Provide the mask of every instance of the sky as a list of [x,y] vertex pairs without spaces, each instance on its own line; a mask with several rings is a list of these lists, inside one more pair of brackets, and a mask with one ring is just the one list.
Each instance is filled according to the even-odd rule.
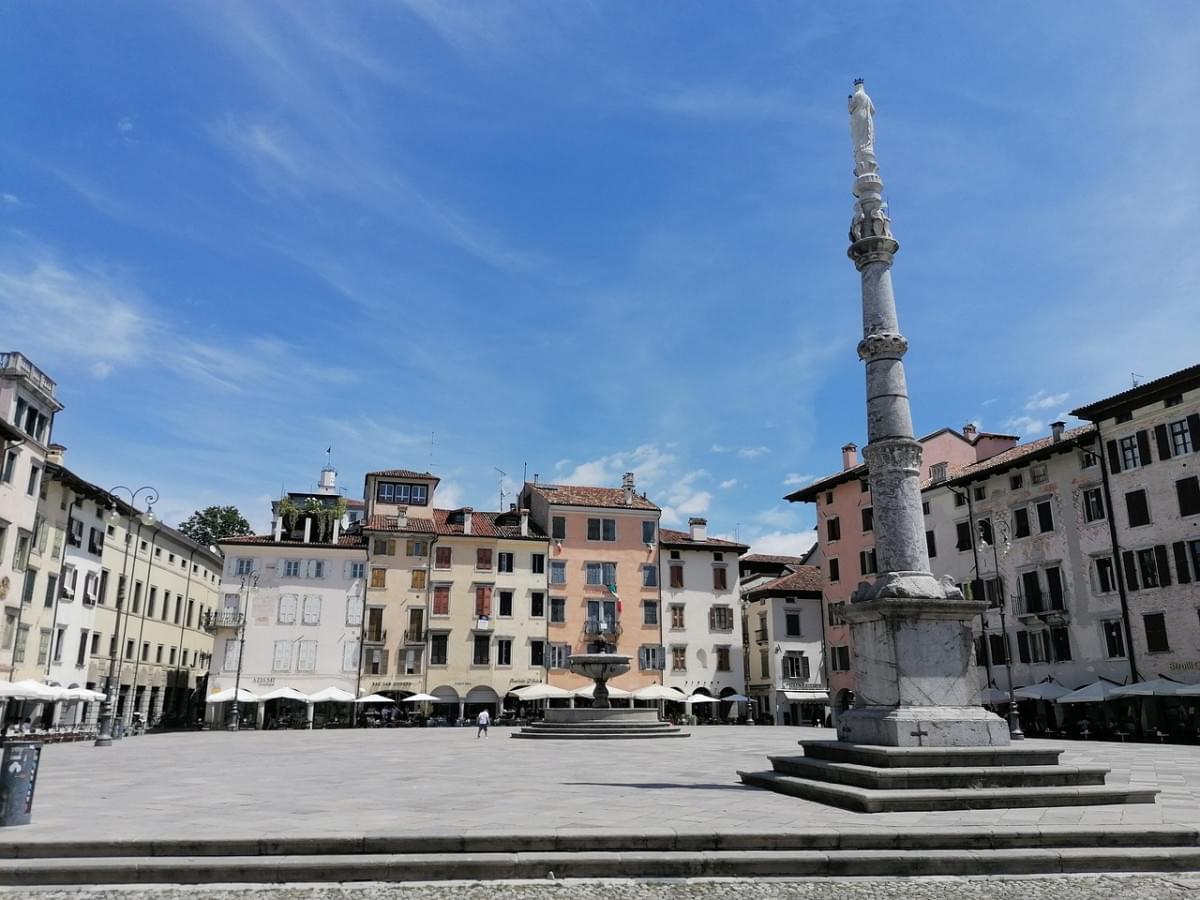
[[866,442],[858,275],[846,255],[852,162],[845,98],[861,76],[876,105],[876,149],[900,249],[893,272],[917,434],[968,423],[1034,438],[1073,407],[1198,362],[1197,263],[1189,235],[1199,206],[1200,5],[1180,2],[871,4],[628,2],[363,3],[4,3],[0,13],[0,350],[19,349],[57,381],[64,408],[54,428],[71,470],[100,485],[156,486],[159,515],[175,523],[202,506],[234,504],[264,530],[273,496],[314,487],[327,449],[349,496],[361,495],[364,471],[401,466],[438,474],[438,506],[492,508],[512,502],[523,478],[617,486],[626,470],[663,510],[664,525],[683,528],[691,515],[763,552],[800,554],[812,543],[813,508],[781,499],[796,487],[841,468],[840,445]]

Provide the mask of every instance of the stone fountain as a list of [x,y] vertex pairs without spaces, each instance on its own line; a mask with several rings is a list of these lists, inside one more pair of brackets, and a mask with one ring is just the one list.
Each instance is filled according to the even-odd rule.
[[614,653],[573,654],[567,659],[570,672],[594,679],[595,687],[590,707],[552,708],[546,710],[544,720],[511,735],[516,738],[563,739],[634,739],[688,737],[688,733],[659,719],[657,708],[613,708],[609,699],[608,680],[629,671],[632,657]]

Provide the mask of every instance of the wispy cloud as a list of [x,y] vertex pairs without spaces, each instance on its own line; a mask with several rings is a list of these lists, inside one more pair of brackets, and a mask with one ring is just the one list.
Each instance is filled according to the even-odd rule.
[[1029,411],[1033,411],[1044,410],[1061,407],[1069,397],[1069,392],[1053,393],[1049,393],[1043,390],[1040,390],[1027,400],[1024,408]]
[[750,540],[751,552],[773,555],[784,555],[802,557],[816,542],[817,538],[815,530],[803,530],[794,532],[780,531],[773,531],[758,535]]
[[719,488],[723,490],[728,490],[734,488],[739,484],[739,480],[736,478],[730,478],[719,483]]
[[807,474],[789,473],[783,481],[783,486],[800,486],[805,485],[813,481],[814,476]]
[[757,446],[755,447],[742,447],[737,450],[737,457],[744,459],[755,459],[771,453],[770,448],[765,446]]

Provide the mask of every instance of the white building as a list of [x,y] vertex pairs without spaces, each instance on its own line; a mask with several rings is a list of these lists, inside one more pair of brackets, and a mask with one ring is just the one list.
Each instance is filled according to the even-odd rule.
[[[745,693],[745,683],[739,577],[739,557],[749,549],[746,545],[708,537],[706,519],[691,518],[688,532],[659,528],[660,562],[657,575],[661,578],[661,611],[654,609],[660,615],[665,655],[664,683],[685,693],[718,697]],[[694,705],[693,712],[699,716],[716,715],[723,711],[714,705]]]

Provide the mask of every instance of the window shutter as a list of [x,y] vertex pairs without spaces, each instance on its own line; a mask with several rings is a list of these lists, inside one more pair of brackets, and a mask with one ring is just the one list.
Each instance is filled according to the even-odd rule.
[[1139,461],[1142,466],[1147,466],[1153,461],[1150,452],[1149,438],[1146,430],[1140,430],[1136,432],[1136,439],[1139,457]]
[[1126,584],[1129,590],[1138,590],[1138,585],[1136,563],[1133,551],[1123,551],[1122,558],[1124,568]]
[[1190,414],[1186,419],[1190,436],[1190,445],[1193,452],[1200,451],[1200,414]]
[[1171,445],[1168,436],[1167,428],[1165,424],[1160,424],[1155,426],[1154,430],[1160,462],[1171,459]]
[[1110,473],[1117,473],[1121,471],[1121,458],[1116,440],[1109,440],[1106,444],[1109,463],[1109,467]]
[[639,647],[639,669],[644,671],[647,667],[647,647]]
[[[1180,541],[1173,544],[1177,575],[1177,579],[1180,584],[1185,584],[1191,582],[1191,577],[1187,555],[1187,550],[1185,542]],[[1197,573],[1199,578],[1200,573]]]
[[1160,587],[1167,587],[1172,584],[1167,549],[1166,545],[1155,545],[1154,551],[1158,573]]

